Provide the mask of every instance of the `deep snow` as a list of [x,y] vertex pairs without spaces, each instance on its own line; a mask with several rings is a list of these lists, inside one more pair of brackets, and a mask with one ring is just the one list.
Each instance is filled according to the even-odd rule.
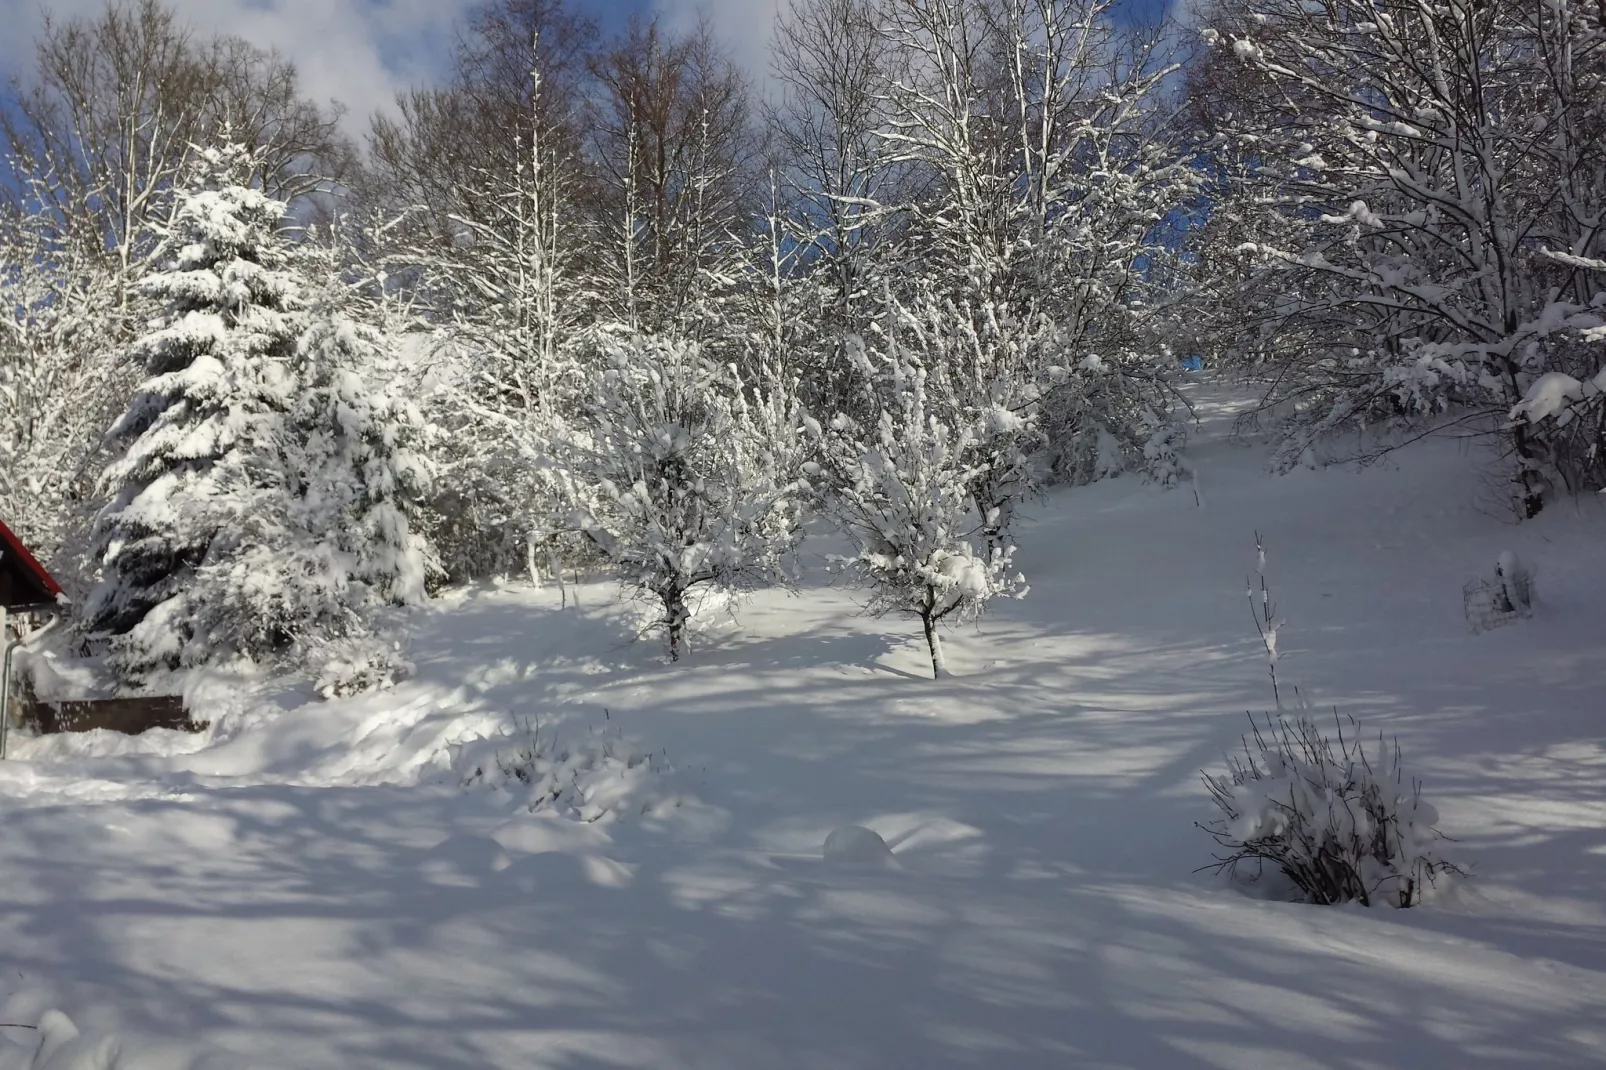
[[[933,683],[917,623],[869,619],[816,568],[799,594],[763,593],[732,624],[714,614],[683,663],[668,666],[603,584],[585,588],[580,609],[519,583],[452,593],[410,620],[417,678],[386,694],[325,704],[300,685],[213,681],[196,702],[216,722],[209,736],[65,737],[21,742],[0,772],[0,1021],[45,1028],[0,1027],[0,1068],[689,1068],[1092,1067],[1132,1070],[1598,1067],[1606,1060],[1606,516],[1596,501],[1562,505],[1519,527],[1483,510],[1479,458],[1453,441],[1428,441],[1379,466],[1264,475],[1264,450],[1226,437],[1233,403],[1203,388],[1193,486],[1165,492],[1127,478],[1058,494],[1029,509],[1016,562],[1033,590],[947,640],[953,678]],[[1474,878],[1423,910],[1314,908],[1256,900],[1193,871],[1211,860],[1200,768],[1212,768],[1271,694],[1243,590],[1259,529],[1282,619],[1280,679],[1396,738]],[[592,756],[559,766],[601,809],[529,805],[530,791],[462,785],[464,742],[516,719],[539,723],[556,746]],[[1462,586],[1511,549],[1537,569],[1535,616],[1474,636],[1462,618]],[[831,865],[821,854],[828,833],[855,824],[884,836],[895,864]]]

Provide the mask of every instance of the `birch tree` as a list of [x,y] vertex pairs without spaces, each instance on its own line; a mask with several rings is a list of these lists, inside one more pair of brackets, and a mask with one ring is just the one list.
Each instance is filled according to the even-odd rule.
[[[571,130],[572,85],[560,76],[552,99],[540,63],[553,52],[536,37],[524,43],[525,75],[514,81],[504,68],[513,61],[504,26],[496,38],[499,76],[490,87],[466,86],[458,90],[464,99],[491,92],[508,124],[493,134],[498,150],[477,149],[485,163],[455,165],[450,201],[402,210],[378,243],[423,309],[438,335],[435,355],[441,388],[431,401],[445,477],[428,513],[448,574],[459,579],[525,567],[535,576],[541,559],[567,522],[558,516],[564,506],[547,472],[546,458],[581,385],[576,334],[594,304],[581,268],[588,250]],[[507,97],[516,93],[524,99],[516,122],[506,112]],[[449,240],[438,240],[441,227],[451,232]]]
[[107,356],[120,342],[109,329],[103,311],[118,300],[117,288],[98,257],[86,256],[79,242],[61,242],[59,221],[43,211],[0,210],[0,295],[4,296],[6,314],[0,318],[0,513],[47,562],[59,555],[60,574],[69,578],[84,572],[76,558],[84,551],[101,458],[101,436],[133,382],[126,368]]
[[116,311],[127,319],[134,281],[146,271],[194,148],[222,137],[251,147],[258,173],[251,178],[273,196],[289,201],[311,195],[350,175],[354,152],[337,131],[338,111],[306,100],[292,64],[235,36],[197,36],[162,0],[109,0],[98,15],[47,20],[34,49],[32,69],[16,81],[0,114],[0,134],[15,171],[34,179],[34,184],[7,185],[4,195],[46,211],[60,223],[64,235],[85,241],[84,252],[105,255],[118,284]]
[[[1096,0],[891,0],[887,32],[905,57],[891,95],[893,113],[880,135],[904,161],[932,176],[909,206],[913,254],[923,279],[969,319],[989,365],[972,405],[1028,384],[1039,399],[1051,470],[1062,480],[1077,481],[1140,462],[1148,425],[1166,421],[1171,399],[1160,370],[1162,351],[1145,318],[1156,263],[1173,254],[1163,241],[1165,219],[1188,204],[1200,181],[1174,142],[1162,89],[1176,68],[1154,35],[1114,30],[1109,4]],[[1110,466],[1090,465],[1086,459],[1112,443],[1120,455]]]
[[882,292],[880,249],[899,234],[899,207],[911,196],[912,167],[895,161],[896,153],[881,135],[891,117],[891,92],[901,54],[883,28],[884,5],[877,0],[792,0],[777,21],[771,45],[771,69],[781,93],[765,112],[780,201],[786,210],[774,212],[766,236],[789,248],[800,286],[815,291],[816,308],[806,318],[816,333],[807,353],[811,374],[804,380],[812,402],[833,413],[855,404],[854,371],[847,361],[845,338],[879,315]]
[[733,303],[745,279],[747,231],[762,204],[761,179],[747,80],[704,22],[685,36],[672,36],[657,22],[633,21],[622,35],[590,62],[597,90],[591,111],[592,155],[598,174],[594,212],[599,228],[619,236],[619,241],[599,243],[598,290],[608,319],[709,344],[716,343],[727,306]]

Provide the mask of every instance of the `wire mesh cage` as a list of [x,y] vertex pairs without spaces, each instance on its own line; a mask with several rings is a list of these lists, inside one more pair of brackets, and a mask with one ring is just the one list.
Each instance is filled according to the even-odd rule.
[[1465,619],[1471,632],[1475,634],[1512,623],[1532,615],[1532,578],[1526,571],[1514,569],[1508,574],[1499,571],[1494,577],[1471,580],[1463,586]]

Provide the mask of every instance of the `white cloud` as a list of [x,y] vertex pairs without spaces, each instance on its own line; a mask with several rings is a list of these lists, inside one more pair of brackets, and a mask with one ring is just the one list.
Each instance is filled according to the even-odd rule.
[[654,0],[655,7],[670,28],[682,30],[693,28],[700,17],[706,16],[717,36],[732,49],[735,59],[744,66],[759,86],[764,86],[769,78],[769,48],[774,26],[784,0]]
[[[700,15],[706,15],[718,36],[732,48],[736,58],[749,72],[758,86],[767,88],[770,82],[769,48],[777,16],[791,0],[652,0],[652,6],[665,20],[667,26],[682,30],[694,27]],[[1169,13],[1177,17],[1188,27],[1198,23],[1197,13],[1207,0],[1126,0],[1126,8],[1150,20]],[[605,4],[619,0],[590,0],[597,4]]]
[[[357,137],[367,129],[369,114],[391,107],[397,90],[437,79],[452,38],[454,23],[476,0],[168,0],[168,5],[197,32],[234,34],[263,47],[274,47],[297,65],[305,93],[316,100],[338,100],[349,109],[343,126]],[[7,74],[20,71],[31,61],[31,46],[41,26],[45,9],[56,20],[102,12],[106,0],[0,0],[0,24],[8,28],[0,44],[0,64]]]

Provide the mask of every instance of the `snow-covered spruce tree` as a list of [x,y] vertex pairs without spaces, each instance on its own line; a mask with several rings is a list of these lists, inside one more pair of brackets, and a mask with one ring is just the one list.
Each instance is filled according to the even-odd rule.
[[330,578],[336,595],[332,601],[346,610],[336,626],[304,631],[298,641],[309,647],[304,653],[322,662],[320,684],[327,692],[362,690],[391,678],[402,668],[389,647],[371,632],[371,613],[381,605],[416,605],[426,600],[425,584],[434,556],[413,522],[430,487],[430,467],[422,449],[422,415],[400,392],[396,354],[383,332],[350,316],[351,284],[341,276],[333,248],[312,250],[306,264],[325,284],[309,303],[307,325],[297,344],[295,374],[297,389],[288,417],[287,462],[293,476],[289,506],[290,529],[304,533],[338,569]]
[[584,528],[625,588],[660,608],[672,660],[684,651],[694,595],[706,589],[736,594],[785,580],[791,555],[800,537],[807,486],[802,479],[802,416],[790,384],[774,379],[757,387],[744,384],[733,367],[711,360],[696,343],[629,334],[611,346],[561,452],[561,471]]
[[[345,363],[354,353],[326,307],[310,318],[291,252],[279,230],[285,204],[241,182],[253,166],[246,149],[229,146],[199,152],[164,240],[169,266],[145,279],[140,289],[166,307],[131,350],[149,374],[110,433],[119,451],[102,476],[109,497],[95,528],[103,575],[86,608],[85,630],[110,639],[112,668],[128,683],[146,682],[154,672],[236,657],[316,657],[315,646],[362,633],[371,586],[391,597],[414,597],[414,567],[408,554],[371,553],[365,561],[347,547],[385,527],[393,548],[409,544],[381,503],[395,501],[384,481],[410,470],[406,457],[375,459],[392,445],[364,416]],[[348,476],[337,472],[340,462],[366,466]]]
[[235,183],[248,166],[242,150],[231,146],[199,153],[164,240],[169,266],[143,280],[141,291],[166,305],[151,331],[133,343],[131,355],[149,374],[109,434],[121,448],[102,476],[109,497],[96,526],[103,576],[85,608],[87,630],[112,637],[112,662],[121,677],[136,682],[153,671],[285,642],[271,620],[255,624],[272,638],[215,634],[217,605],[246,600],[251,591],[227,589],[225,573],[242,554],[274,542],[282,530],[289,479],[283,451],[296,345],[303,326],[298,283],[277,230],[285,207],[260,191]]
[[[855,338],[850,350],[862,376],[872,417],[864,423],[842,414],[820,431],[822,466],[826,469],[825,508],[858,551],[842,561],[845,571],[869,592],[868,613],[914,615],[921,623],[936,678],[944,677],[946,669],[938,628],[943,624],[976,618],[995,596],[1025,594],[1023,576],[1008,573],[1014,548],[1004,532],[989,531],[988,518],[976,515],[975,489],[989,462],[977,447],[989,438],[984,414],[943,410],[929,395],[927,370],[895,345],[878,364]],[[991,533],[993,546],[983,546]]]

